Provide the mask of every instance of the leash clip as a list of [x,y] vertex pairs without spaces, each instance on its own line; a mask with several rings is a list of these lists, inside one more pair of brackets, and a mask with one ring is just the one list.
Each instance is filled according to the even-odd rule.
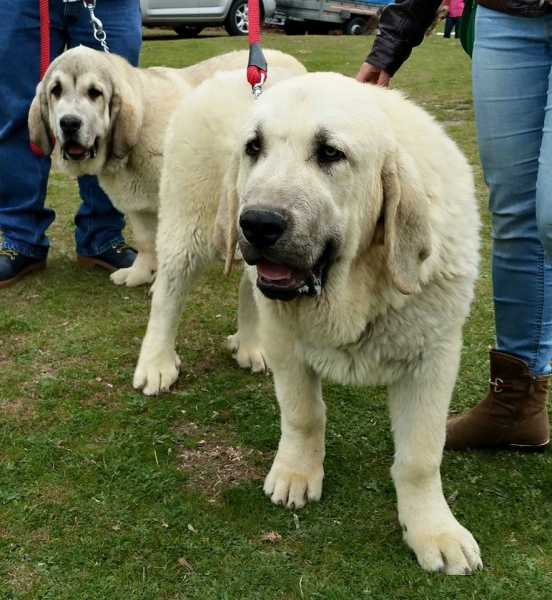
[[262,85],[266,82],[266,78],[264,73],[261,73],[261,81],[258,83],[253,85],[252,88],[252,94],[254,95],[255,99],[258,99],[262,93]]
[[106,42],[106,33],[103,27],[103,24],[100,19],[97,18],[94,12],[96,5],[96,0],[83,0],[83,4],[85,8],[89,11],[90,17],[90,22],[92,26],[94,38],[100,43],[102,47],[105,52],[110,53]]

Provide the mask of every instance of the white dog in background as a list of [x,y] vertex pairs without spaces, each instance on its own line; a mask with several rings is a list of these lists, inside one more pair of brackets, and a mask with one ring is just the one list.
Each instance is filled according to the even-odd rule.
[[[248,89],[245,74],[248,51],[231,52],[183,69],[157,67],[146,69],[134,68],[123,57],[82,47],[66,51],[52,63],[38,87],[29,114],[29,126],[31,138],[47,156],[55,151],[58,166],[64,173],[75,177],[87,174],[95,175],[115,206],[129,217],[139,255],[131,267],[114,272],[110,277],[114,283],[135,286],[153,282],[157,265],[155,246],[160,174],[163,161],[163,147],[167,124],[179,101],[203,81],[218,72],[242,68],[243,88]],[[266,57],[271,66],[282,66],[298,73],[305,73],[304,67],[293,57],[277,51],[267,50]],[[56,141],[55,150],[51,137],[52,133]],[[224,94],[223,88],[214,93]]]

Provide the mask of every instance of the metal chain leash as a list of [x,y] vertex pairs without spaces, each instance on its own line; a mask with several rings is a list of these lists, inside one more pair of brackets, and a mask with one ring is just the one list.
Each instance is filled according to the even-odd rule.
[[103,27],[101,20],[97,18],[94,12],[96,5],[96,0],[83,0],[84,7],[89,11],[90,17],[90,22],[92,26],[94,38],[100,43],[102,47],[105,52],[110,53],[106,42],[106,33]]

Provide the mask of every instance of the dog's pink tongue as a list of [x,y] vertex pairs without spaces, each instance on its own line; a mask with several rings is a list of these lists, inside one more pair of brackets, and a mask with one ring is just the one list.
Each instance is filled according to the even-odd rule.
[[292,276],[292,271],[288,268],[284,266],[274,263],[267,261],[263,260],[259,262],[258,261],[257,265],[258,274],[266,280],[270,281],[274,281],[287,279]]
[[74,143],[70,143],[67,147],[67,150],[72,154],[84,154],[85,151],[83,147],[78,144]]

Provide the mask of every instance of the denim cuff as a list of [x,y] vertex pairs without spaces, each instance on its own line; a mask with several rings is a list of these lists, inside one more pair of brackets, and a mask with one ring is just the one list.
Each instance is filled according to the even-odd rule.
[[49,254],[47,249],[37,249],[37,247],[10,241],[4,239],[1,245],[1,249],[8,249],[13,250],[27,257],[39,260],[45,260]]
[[103,253],[117,245],[125,242],[125,238],[121,235],[113,239],[113,240],[98,248],[82,250],[77,247],[77,254],[81,256],[90,257],[94,257],[99,255]]

